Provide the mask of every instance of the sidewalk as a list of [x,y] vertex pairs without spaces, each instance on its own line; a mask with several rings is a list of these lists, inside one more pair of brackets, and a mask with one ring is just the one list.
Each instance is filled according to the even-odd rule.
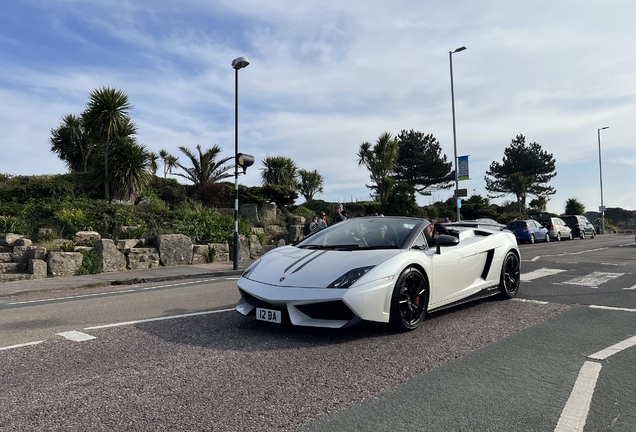
[[8,296],[26,292],[59,290],[71,288],[105,286],[115,284],[126,284],[146,282],[157,282],[166,280],[207,278],[221,276],[239,276],[253,261],[239,261],[238,270],[233,270],[233,262],[200,264],[171,267],[161,267],[141,270],[103,273],[98,274],[66,277],[51,277],[44,279],[22,280],[0,283],[0,297]]

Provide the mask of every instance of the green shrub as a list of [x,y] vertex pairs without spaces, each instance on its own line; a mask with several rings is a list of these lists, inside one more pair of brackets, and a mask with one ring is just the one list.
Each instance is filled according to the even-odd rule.
[[297,207],[291,212],[297,216],[301,216],[305,218],[306,223],[310,223],[312,220],[313,216],[317,215],[317,213],[312,210],[301,205]]
[[209,248],[208,252],[206,254],[206,261],[207,263],[211,263],[213,262],[215,258],[217,253],[216,249],[212,248]]
[[102,273],[103,270],[102,261],[98,251],[94,249],[89,250],[80,250],[80,252],[83,256],[82,263],[80,267],[76,273],[80,275],[93,274],[97,274]]
[[156,194],[152,192],[146,192],[138,204],[138,207],[150,212],[157,214],[165,214],[169,211],[169,207],[167,203],[163,200]]
[[91,230],[92,227],[86,215],[82,209],[62,209],[55,213],[55,218],[64,224],[64,229],[68,231],[70,234],[74,234],[78,231],[83,230]]
[[0,216],[0,233],[4,233],[27,234],[27,225],[24,219],[18,217],[12,216]]
[[[174,233],[183,234],[191,238],[194,244],[221,243],[226,243],[229,235],[233,233],[234,229],[234,221],[233,216],[225,215],[221,215],[214,211],[209,209],[191,210],[180,209],[175,212],[176,216],[172,226]],[[239,220],[239,234],[250,235],[250,227],[249,223],[243,220]]]

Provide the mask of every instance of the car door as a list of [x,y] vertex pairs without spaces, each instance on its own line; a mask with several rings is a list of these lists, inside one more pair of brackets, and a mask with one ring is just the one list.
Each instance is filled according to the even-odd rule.
[[528,220],[527,223],[529,228],[531,232],[534,236],[536,241],[542,241],[544,236],[542,235],[540,227],[541,228],[542,227],[539,223],[533,220]]
[[482,252],[481,244],[476,237],[462,239],[458,245],[441,247],[439,255],[435,247],[428,250],[427,254],[431,256],[432,262],[432,275],[430,275],[431,289],[431,299],[430,306],[433,308],[456,301],[474,293],[480,288],[476,283],[481,281],[480,277],[486,262],[487,254]]
[[555,218],[554,220],[557,227],[561,233],[561,237],[566,239],[571,237],[571,230],[570,228],[563,220],[559,218]]

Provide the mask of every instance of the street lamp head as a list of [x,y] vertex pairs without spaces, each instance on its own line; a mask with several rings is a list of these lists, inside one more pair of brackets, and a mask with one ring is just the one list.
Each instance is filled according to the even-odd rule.
[[238,57],[232,61],[232,67],[237,70],[240,69],[244,68],[249,65],[249,61],[244,57]]
[[607,129],[610,127],[603,127],[598,129],[599,131],[602,130]]
[[246,173],[247,168],[253,165],[255,160],[254,156],[242,153],[238,153],[236,156],[236,162],[243,170],[243,174],[247,174]]
[[457,53],[463,51],[467,49],[465,46],[463,46],[458,48],[454,51],[453,52],[453,53]]

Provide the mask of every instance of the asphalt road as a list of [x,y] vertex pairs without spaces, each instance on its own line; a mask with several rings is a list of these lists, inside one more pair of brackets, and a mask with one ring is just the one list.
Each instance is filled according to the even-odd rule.
[[[92,289],[66,294],[32,294],[0,302],[0,347],[38,342],[0,351],[0,431],[47,430],[213,430],[217,431],[276,430],[346,431],[350,430],[513,431],[574,430],[587,394],[590,409],[582,419],[586,431],[609,430],[636,431],[636,384],[633,372],[636,349],[629,341],[636,336],[636,245],[631,237],[604,236],[597,239],[521,246],[523,281],[519,301],[485,300],[431,315],[416,332],[397,334],[383,326],[368,326],[339,331],[297,328],[257,322],[230,311],[238,297],[234,281],[226,278],[177,284],[135,285],[114,290]],[[613,345],[610,356],[597,355]]]

